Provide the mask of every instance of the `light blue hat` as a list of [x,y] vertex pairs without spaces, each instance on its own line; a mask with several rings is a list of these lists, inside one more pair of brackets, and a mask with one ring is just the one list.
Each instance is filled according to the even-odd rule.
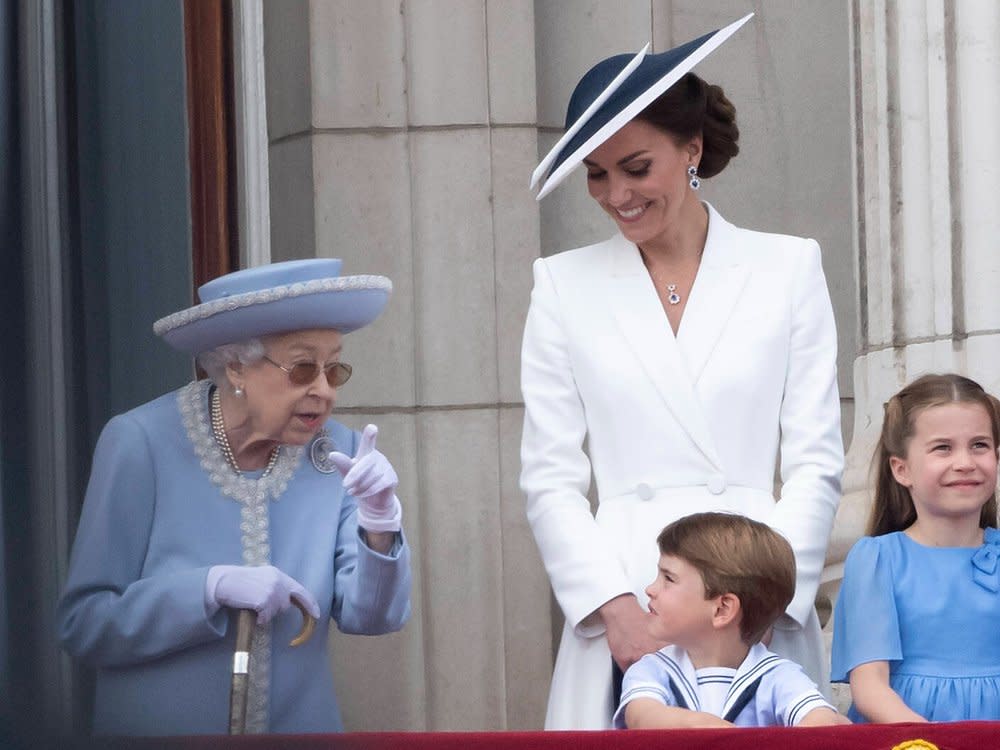
[[154,332],[175,348],[194,355],[222,345],[261,336],[305,329],[332,329],[345,333],[361,328],[376,319],[383,309],[392,290],[392,283],[387,277],[373,275],[340,276],[341,259],[308,259],[275,263],[232,272],[204,284],[198,289],[199,304],[164,317],[154,323]]

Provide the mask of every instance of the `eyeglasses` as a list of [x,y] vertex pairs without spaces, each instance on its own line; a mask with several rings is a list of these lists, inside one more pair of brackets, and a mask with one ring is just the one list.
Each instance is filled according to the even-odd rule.
[[325,374],[327,381],[332,388],[340,387],[348,381],[352,373],[352,368],[349,364],[342,362],[334,362],[322,368],[317,362],[301,362],[289,367],[284,366],[264,355],[263,359],[287,373],[291,383],[297,386],[304,386],[313,383],[322,370]]

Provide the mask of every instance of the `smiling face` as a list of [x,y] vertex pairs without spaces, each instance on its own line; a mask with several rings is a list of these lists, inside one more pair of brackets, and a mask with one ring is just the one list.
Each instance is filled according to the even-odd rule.
[[697,165],[701,152],[701,138],[697,137],[680,144],[670,135],[643,120],[633,120],[591,153],[585,160],[589,193],[615,221],[624,236],[637,245],[655,241],[677,229],[684,210],[699,203],[689,186],[688,166]]
[[996,489],[998,460],[990,416],[980,403],[955,402],[923,409],[915,418],[913,434],[908,443],[905,457],[889,457],[890,468],[897,482],[909,489],[920,523],[939,519],[973,522],[978,526],[982,506],[992,497]]
[[240,372],[236,374],[244,391],[249,430],[257,440],[268,440],[287,445],[303,445],[309,442],[330,415],[336,399],[336,389],[328,383],[325,372],[320,372],[313,381],[304,385],[295,385],[281,366],[290,369],[298,363],[317,363],[324,367],[340,360],[342,334],[334,330],[306,330],[262,338],[267,358],[242,367]]
[[712,632],[713,615],[716,610],[716,598],[706,598],[706,588],[699,570],[683,559],[672,555],[660,555],[657,577],[645,590],[649,600],[649,609],[653,617],[650,621],[650,635],[656,639],[674,644],[688,650],[699,645],[706,635]]

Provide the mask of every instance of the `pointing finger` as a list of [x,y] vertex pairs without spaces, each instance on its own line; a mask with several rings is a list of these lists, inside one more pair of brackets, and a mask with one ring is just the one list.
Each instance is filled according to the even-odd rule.
[[373,451],[375,447],[378,429],[375,425],[369,424],[364,428],[358,450],[354,459],[359,459]]

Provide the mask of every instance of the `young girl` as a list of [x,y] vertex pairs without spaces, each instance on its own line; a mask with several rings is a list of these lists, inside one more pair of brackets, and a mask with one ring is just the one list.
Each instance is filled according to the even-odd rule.
[[850,683],[854,702],[849,715],[855,721],[886,722],[1000,719],[1000,569],[1000,533],[996,529],[997,446],[1000,441],[1000,404],[973,381],[957,374],[921,376],[886,403],[884,424],[876,452],[877,480],[868,535],[857,542],[847,557],[842,589],[837,603],[832,656],[832,680]]

